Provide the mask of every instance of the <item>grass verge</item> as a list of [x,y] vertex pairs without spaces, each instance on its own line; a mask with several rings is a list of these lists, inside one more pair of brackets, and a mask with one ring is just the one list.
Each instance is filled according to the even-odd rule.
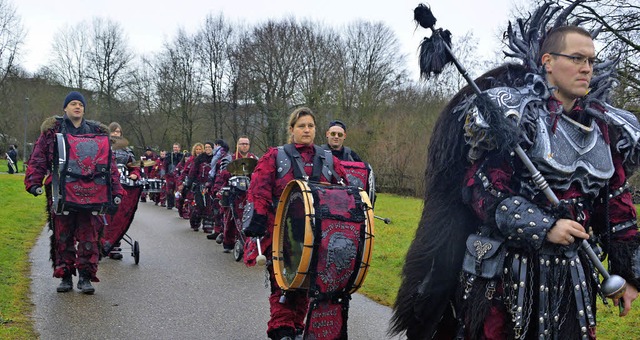
[[35,198],[26,192],[23,185],[24,175],[16,175],[0,174],[0,197],[2,197],[2,207],[0,211],[0,264],[0,339],[33,339],[38,338],[31,317],[33,308],[30,298],[30,270],[29,253],[42,229],[46,219],[44,210],[45,200],[42,196]]

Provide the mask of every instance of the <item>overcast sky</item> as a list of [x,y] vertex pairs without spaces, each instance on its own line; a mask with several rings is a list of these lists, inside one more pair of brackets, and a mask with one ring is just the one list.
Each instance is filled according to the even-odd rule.
[[[27,35],[20,62],[28,71],[33,72],[47,63],[53,37],[65,24],[73,25],[84,20],[90,21],[95,17],[107,18],[120,23],[128,38],[130,47],[137,53],[152,53],[160,51],[163,42],[173,38],[178,28],[183,28],[189,33],[194,33],[203,23],[206,16],[211,13],[215,15],[222,13],[228,19],[249,24],[292,16],[298,19],[310,19],[338,28],[358,19],[383,22],[394,31],[407,61],[407,68],[416,79],[418,69],[416,53],[420,42],[429,33],[421,28],[416,29],[413,20],[413,9],[422,1],[416,0],[246,0],[51,0],[8,0],[16,9],[26,30]],[[449,29],[456,38],[471,31],[478,40],[479,53],[487,57],[500,47],[496,38],[506,27],[508,16],[516,0],[433,0],[428,2],[438,20],[436,26]]]

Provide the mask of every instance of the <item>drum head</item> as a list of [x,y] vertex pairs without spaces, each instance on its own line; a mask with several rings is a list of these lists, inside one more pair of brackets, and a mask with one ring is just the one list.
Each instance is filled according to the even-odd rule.
[[306,289],[309,285],[308,274],[313,248],[312,216],[314,212],[312,195],[306,183],[297,179],[288,183],[281,196],[276,213],[276,218],[274,226],[273,245],[273,259],[275,278],[282,290]]

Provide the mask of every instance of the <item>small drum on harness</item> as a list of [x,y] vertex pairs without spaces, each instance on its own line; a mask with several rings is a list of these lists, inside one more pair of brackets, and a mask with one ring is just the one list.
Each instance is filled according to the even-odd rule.
[[287,184],[280,198],[276,213],[273,240],[273,264],[276,281],[283,290],[312,289],[320,293],[346,292],[353,293],[361,286],[366,276],[372,254],[374,219],[372,208],[367,193],[362,189],[352,186],[337,186],[294,180]]
[[132,187],[130,186],[134,186],[138,183],[135,181],[130,178],[129,179],[130,172],[126,165],[122,164],[117,164],[120,176],[119,178],[122,185]]
[[164,191],[165,181],[166,180],[158,179],[147,179],[147,184],[145,188],[144,192],[151,193],[160,193]]
[[250,182],[250,178],[246,176],[234,176],[229,179],[229,185],[232,189],[240,191],[245,192],[248,190]]

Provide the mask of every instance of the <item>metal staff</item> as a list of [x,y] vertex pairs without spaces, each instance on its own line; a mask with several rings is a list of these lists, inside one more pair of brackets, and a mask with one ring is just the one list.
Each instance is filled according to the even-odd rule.
[[[434,27],[436,20],[429,8],[421,4],[414,12],[414,18],[422,27],[430,29],[433,33],[431,39],[427,41],[430,48],[423,48],[422,52],[433,52],[433,55],[426,59],[431,62],[427,65],[421,65],[421,68],[427,77],[431,72],[438,74],[445,65],[452,62],[465,79],[478,98],[482,98],[482,92],[475,82],[472,80],[467,71],[456,58],[450,47],[450,33],[441,29],[435,29]],[[614,299],[620,298],[623,295],[626,288],[626,281],[621,277],[617,275],[610,275],[589,244],[586,240],[582,240],[581,247],[593,264],[604,278],[601,287],[603,294],[608,297]],[[530,173],[537,187],[542,190],[545,195],[552,204],[556,206],[561,203],[546,181],[518,143],[514,143],[513,150],[521,160]],[[505,115],[506,117],[519,116],[518,112],[514,110],[510,110]],[[435,55],[440,51],[444,52],[446,55]],[[487,106],[494,103],[487,101]]]

